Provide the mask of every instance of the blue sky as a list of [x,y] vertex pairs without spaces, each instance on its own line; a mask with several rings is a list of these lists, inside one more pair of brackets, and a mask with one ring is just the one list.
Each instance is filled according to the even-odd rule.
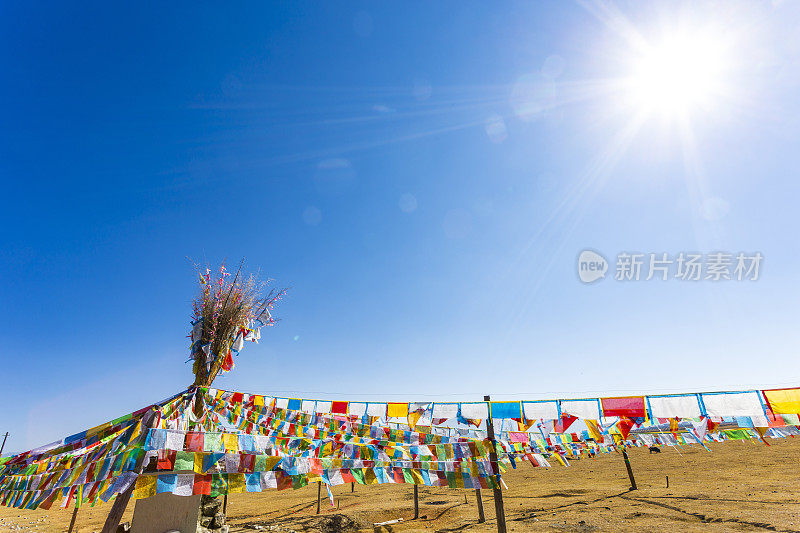
[[[236,390],[330,399],[474,401],[489,393],[500,399],[587,396],[620,393],[730,389],[799,383],[797,312],[797,163],[799,67],[798,6],[788,2],[727,4],[724,13],[706,4],[484,3],[256,3],[238,7],[169,3],[130,6],[25,2],[0,6],[3,119],[0,123],[0,252],[1,432],[11,431],[7,450],[20,451],[89,427],[177,392],[193,380],[186,360],[190,304],[195,291],[192,261],[245,263],[291,290],[276,314],[283,320],[237,358],[235,372],[217,379],[219,386]],[[723,36],[729,61],[718,79],[725,90],[673,120],[661,111],[643,114],[614,80],[626,77],[633,34],[649,42],[681,25]],[[765,259],[757,282],[618,282],[611,277],[586,286],[576,276],[576,257],[586,247],[602,252],[612,263],[618,252],[760,251]]]

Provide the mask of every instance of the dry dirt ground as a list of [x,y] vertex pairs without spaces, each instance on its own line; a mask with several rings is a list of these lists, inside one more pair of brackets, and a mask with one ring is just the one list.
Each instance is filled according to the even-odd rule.
[[[650,455],[645,447],[629,451],[639,489],[631,492],[621,454],[611,454],[572,462],[572,467],[532,468],[527,462],[506,475],[505,508],[509,531],[547,531],[570,532],[609,531],[800,531],[800,488],[799,479],[800,439],[771,440],[772,447],[746,442],[712,443],[710,453],[697,446]],[[338,508],[332,508],[323,491],[322,515],[316,516],[316,484],[302,489],[231,495],[228,504],[228,522],[235,533],[258,530],[279,532],[336,531],[329,526],[335,521],[354,522],[363,531],[413,531],[468,532],[497,531],[491,489],[482,491],[487,522],[479,525],[475,490],[420,487],[420,519],[413,520],[413,487],[409,485],[356,485],[353,493],[349,484],[332,488]],[[0,531],[65,532],[72,516],[68,510],[24,511],[0,507]],[[99,531],[111,505],[80,510],[75,530],[79,533]],[[403,517],[403,522],[377,528],[372,524]],[[122,520],[131,520],[132,504]]]

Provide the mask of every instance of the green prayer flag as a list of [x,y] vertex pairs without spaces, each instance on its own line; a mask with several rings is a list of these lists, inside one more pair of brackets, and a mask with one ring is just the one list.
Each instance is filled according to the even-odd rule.
[[174,466],[174,470],[178,471],[181,470],[186,470],[193,471],[194,467],[194,452],[181,451],[177,451]]

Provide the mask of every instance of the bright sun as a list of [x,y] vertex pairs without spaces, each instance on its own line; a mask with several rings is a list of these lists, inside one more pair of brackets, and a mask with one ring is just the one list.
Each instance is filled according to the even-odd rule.
[[631,61],[630,75],[626,80],[627,92],[635,105],[648,113],[661,113],[666,115],[687,114],[699,108],[709,108],[723,91],[724,85],[723,75],[727,60],[719,40],[705,35],[689,35],[682,33],[670,36],[655,44],[643,46]]

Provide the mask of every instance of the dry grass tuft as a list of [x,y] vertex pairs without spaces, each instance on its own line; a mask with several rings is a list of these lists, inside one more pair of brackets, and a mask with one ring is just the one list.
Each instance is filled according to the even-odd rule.
[[199,293],[193,301],[193,310],[192,355],[194,362],[195,386],[210,386],[217,375],[222,369],[237,336],[244,333],[241,329],[273,325],[275,321],[270,312],[275,303],[285,294],[285,289],[266,291],[267,282],[261,281],[256,273],[247,274],[242,271],[243,261],[237,272],[232,276],[223,263],[217,272],[197,266]]

